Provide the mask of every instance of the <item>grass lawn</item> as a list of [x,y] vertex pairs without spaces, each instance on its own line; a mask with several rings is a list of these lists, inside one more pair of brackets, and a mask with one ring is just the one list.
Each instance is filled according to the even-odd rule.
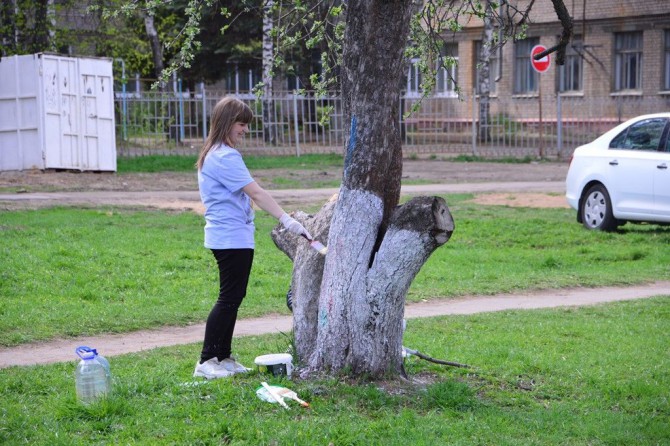
[[[670,296],[580,308],[503,312],[409,320],[403,344],[437,358],[469,364],[471,369],[448,368],[409,356],[404,365],[412,381],[369,382],[338,378],[286,381],[256,373],[208,382],[191,377],[201,343],[145,351],[110,358],[115,387],[109,398],[87,407],[76,402],[74,385],[75,355],[69,363],[0,369],[0,444],[65,445],[114,444],[171,445],[665,445],[670,443]],[[13,346],[60,337],[130,331],[145,328],[203,322],[217,296],[218,278],[212,254],[202,246],[203,218],[193,213],[126,208],[55,208],[0,213],[0,346]],[[470,195],[450,195],[446,197],[457,226],[451,241],[434,253],[415,280],[407,297],[409,301],[554,288],[623,285],[670,279],[670,228],[653,225],[626,225],[617,234],[586,231],[574,221],[574,212],[566,209],[539,209],[473,205]],[[284,297],[291,277],[291,261],[275,248],[268,234],[276,221],[258,211],[255,265],[240,317],[287,312]],[[235,338],[233,347],[241,362],[250,366],[257,355],[288,351],[290,334]],[[293,404],[290,410],[259,400],[254,393],[263,380],[292,388],[312,406],[307,410]]]
[[[326,167],[341,167],[343,163],[343,156],[336,154],[306,154],[299,157],[293,156],[262,156],[244,155],[244,161],[249,170],[278,168],[287,169],[322,169]],[[131,158],[117,158],[117,173],[180,171],[195,172],[196,156],[177,156],[154,155]]]
[[[406,359],[406,370],[415,383],[350,381],[346,379],[283,380],[255,373],[211,382],[191,378],[200,345],[164,348],[110,358],[115,387],[110,398],[86,407],[75,402],[74,371],[76,362],[0,370],[0,443],[10,445],[166,444],[231,445],[475,445],[661,445],[670,443],[670,407],[667,394],[670,387],[670,298],[664,297],[581,308],[506,312],[410,320],[404,344],[437,357],[469,363],[472,369],[458,369],[441,366],[412,357]],[[308,410],[291,403],[289,411],[256,398],[255,391],[263,380],[291,388],[312,405]],[[285,350],[288,344],[285,336],[277,335],[234,339],[243,363],[251,364],[256,355]]]

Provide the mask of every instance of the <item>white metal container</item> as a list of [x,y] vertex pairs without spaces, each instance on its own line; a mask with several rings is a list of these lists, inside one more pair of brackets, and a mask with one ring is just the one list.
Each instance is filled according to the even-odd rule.
[[115,133],[112,59],[96,58],[75,58],[38,53],[40,54],[3,57],[0,63],[0,171],[32,169],[59,169],[89,171],[116,171],[116,148]]

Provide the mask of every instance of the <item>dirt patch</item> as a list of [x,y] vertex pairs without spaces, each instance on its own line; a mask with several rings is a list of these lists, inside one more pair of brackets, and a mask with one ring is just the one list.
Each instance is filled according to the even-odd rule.
[[180,191],[197,190],[197,180],[194,173],[171,172],[151,173],[101,173],[66,171],[45,171],[33,170],[31,171],[20,171],[0,172],[0,191],[21,193],[32,192],[72,192],[95,191]]
[[[176,191],[197,190],[197,181],[195,172],[126,173],[100,173],[65,171],[33,171],[0,172],[0,192],[103,191]],[[563,181],[567,172],[567,163],[550,162],[518,164],[498,163],[468,163],[433,160],[405,160],[403,166],[403,184],[430,183],[470,183],[504,181]],[[323,169],[259,169],[251,172],[260,184],[269,189],[281,189],[287,188],[276,181],[280,178],[292,180],[300,184],[294,188],[316,188],[325,181],[339,182],[342,176],[342,168],[327,167]]]
[[500,193],[494,193],[490,194],[484,194],[476,196],[472,201],[478,204],[487,205],[500,205],[516,207],[551,208],[570,208],[564,195],[553,194],[531,193],[516,193],[512,194]]
[[[125,173],[103,173],[60,171],[13,171],[0,173],[0,194],[55,192],[197,192],[196,172]],[[437,160],[419,160],[404,160],[402,180],[404,184],[449,184],[482,183],[499,181],[512,182],[538,182],[563,181],[567,172],[567,163],[543,162],[520,164],[496,163],[468,163]],[[323,187],[324,183],[336,188],[342,176],[342,168],[327,167],[323,169],[261,169],[252,171],[254,178],[266,189],[306,189]],[[476,202],[483,204],[494,204],[514,206],[566,207],[563,196],[547,194],[507,193],[503,194],[485,194],[477,197]],[[152,206],[164,208],[193,208],[191,201],[175,203],[176,198],[163,199],[156,193]],[[21,207],[15,204],[2,206],[6,209],[27,208],[25,203]],[[129,195],[126,205],[141,205]],[[41,207],[58,203],[43,202],[29,206]],[[123,205],[123,199],[118,199],[113,203]]]

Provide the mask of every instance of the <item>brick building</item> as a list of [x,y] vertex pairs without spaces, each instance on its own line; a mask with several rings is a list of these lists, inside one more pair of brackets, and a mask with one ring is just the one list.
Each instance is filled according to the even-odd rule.
[[[493,144],[538,146],[548,146],[551,152],[560,152],[590,140],[615,124],[636,115],[670,110],[670,0],[563,0],[573,21],[573,38],[567,50],[565,65],[557,66],[554,53],[550,69],[539,75],[530,64],[530,49],[539,44],[549,48],[558,43],[562,28],[550,0],[536,0],[529,16],[529,24],[523,40],[508,40],[490,61],[490,79],[499,78],[497,82],[491,82],[490,95],[489,142]],[[430,98],[423,99],[419,111],[405,121],[405,133],[409,144],[441,143],[453,145],[460,143],[471,144],[473,124],[480,127],[477,73],[484,26],[480,19],[470,19],[461,30],[447,37],[443,54],[453,57],[458,61],[451,73],[443,69],[438,71],[434,93]],[[408,110],[420,95],[420,74],[412,63],[407,75],[404,109]],[[507,4],[524,11],[530,1],[508,0]]]
[[[539,74],[532,69],[529,56],[531,48],[539,43],[550,48],[557,43],[562,29],[550,0],[536,0],[530,15],[530,23],[524,40],[509,41],[503,46],[501,58],[499,53],[491,60],[491,77],[500,72],[500,81],[492,83],[491,92],[493,97],[521,99],[537,97],[539,93],[549,96],[556,95],[589,101],[612,100],[618,96],[642,99],[657,98],[670,98],[670,1],[666,0],[564,0],[574,23],[574,36],[567,52],[565,65],[558,67],[552,54],[552,67],[545,73]],[[458,59],[456,78],[462,92],[467,96],[477,88],[477,67],[482,36],[482,23],[478,20],[471,20],[462,31],[454,35],[454,43],[447,48],[447,53]],[[440,84],[439,75],[436,95],[448,96],[453,93],[453,84]],[[417,88],[410,70],[407,86],[410,94]],[[522,10],[529,1],[509,1]]]

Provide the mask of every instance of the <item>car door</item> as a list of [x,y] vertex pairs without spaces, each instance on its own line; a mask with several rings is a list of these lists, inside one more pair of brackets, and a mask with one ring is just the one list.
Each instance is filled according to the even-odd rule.
[[664,150],[660,151],[658,157],[654,174],[654,211],[660,215],[665,217],[666,221],[670,221],[670,129],[666,129],[666,140]]
[[609,190],[615,216],[619,218],[641,218],[652,214],[655,207],[654,198],[654,183],[659,161],[659,146],[664,137],[665,129],[668,120],[664,118],[653,118],[637,122],[621,133],[611,141],[608,152],[610,154],[608,162],[611,167],[609,171]]

